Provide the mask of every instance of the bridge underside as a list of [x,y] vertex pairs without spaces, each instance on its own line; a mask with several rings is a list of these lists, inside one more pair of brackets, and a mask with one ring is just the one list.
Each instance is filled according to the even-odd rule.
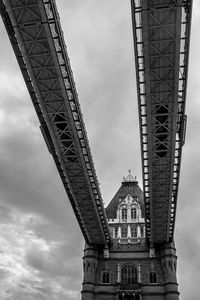
[[92,243],[103,245],[109,243],[109,233],[107,221],[92,158],[85,128],[81,112],[75,85],[59,19],[59,17],[54,0],[32,0],[28,1],[22,0],[12,0],[8,1],[1,1],[1,14],[17,59],[28,89],[37,114],[41,124],[41,130],[49,150],[53,156],[63,183],[77,219],[86,241]]
[[181,157],[181,150],[184,143],[185,123],[186,119],[185,112],[185,104],[187,77],[191,12],[192,1],[151,0],[137,1],[132,0],[132,13],[137,79],[138,99],[139,107],[143,173],[147,233],[147,237],[151,243],[156,244],[172,241],[174,229],[178,188]]

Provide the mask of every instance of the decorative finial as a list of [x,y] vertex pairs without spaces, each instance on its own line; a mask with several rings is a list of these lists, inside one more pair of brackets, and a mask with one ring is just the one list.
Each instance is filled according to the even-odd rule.
[[137,177],[132,175],[131,173],[131,169],[128,169],[128,176],[127,177],[123,176],[123,182],[137,182]]

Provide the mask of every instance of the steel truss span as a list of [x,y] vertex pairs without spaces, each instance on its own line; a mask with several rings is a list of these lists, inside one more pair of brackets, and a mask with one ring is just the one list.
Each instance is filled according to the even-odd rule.
[[108,244],[110,239],[107,221],[94,166],[79,103],[76,89],[63,35],[57,10],[54,0],[8,0],[0,2],[1,8],[1,14],[17,59],[37,114],[41,124],[41,130],[48,148],[54,159],[68,196],[86,241],[86,242],[103,245]]
[[189,48],[190,30],[191,21],[192,1],[176,0],[177,1],[167,0],[131,0],[135,55],[140,126],[141,145],[146,219],[146,227],[147,237],[150,243],[155,244],[172,241],[174,230],[178,189],[182,148],[184,141],[186,121],[185,110],[185,104],[187,81]]

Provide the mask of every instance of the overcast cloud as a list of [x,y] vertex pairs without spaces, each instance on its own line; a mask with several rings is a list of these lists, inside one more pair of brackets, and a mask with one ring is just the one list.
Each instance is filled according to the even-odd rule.
[[[56,169],[39,130],[39,124],[24,83],[2,22],[0,21],[0,34],[1,38],[0,57],[0,177],[0,299],[19,300],[80,300],[82,277],[82,259],[84,242]],[[130,8],[129,0],[59,0],[57,3],[61,18],[62,25],[82,108],[103,197],[107,205],[120,185],[122,178],[131,167],[133,175],[137,175],[142,187],[141,173],[139,133],[133,47]],[[183,150],[183,154],[176,226],[176,243],[178,258],[178,275],[181,300],[199,300],[200,270],[200,203],[199,199],[200,191],[200,103],[199,99],[200,91],[200,41],[199,37],[200,19],[200,10],[197,0],[194,2],[187,102],[187,112],[188,118],[186,142]]]

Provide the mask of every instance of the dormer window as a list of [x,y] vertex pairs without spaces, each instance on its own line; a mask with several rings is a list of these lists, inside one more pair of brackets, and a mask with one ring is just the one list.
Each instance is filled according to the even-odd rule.
[[122,210],[122,218],[123,220],[127,220],[127,210],[128,209],[124,208]]
[[136,208],[131,208],[131,219],[134,219],[135,220],[137,216],[137,213]]

